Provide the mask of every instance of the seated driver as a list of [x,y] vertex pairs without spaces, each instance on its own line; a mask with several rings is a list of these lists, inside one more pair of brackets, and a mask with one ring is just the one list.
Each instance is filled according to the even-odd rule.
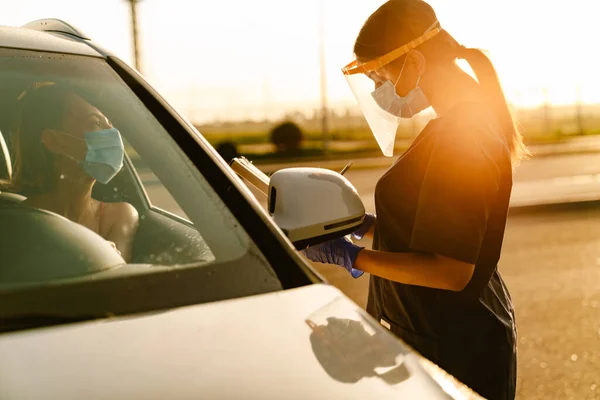
[[51,84],[27,91],[22,100],[22,109],[15,134],[15,167],[11,184],[15,190],[28,196],[23,204],[47,210],[63,216],[90,229],[112,243],[128,263],[131,259],[131,247],[138,225],[139,217],[135,208],[127,202],[105,203],[92,199],[92,189],[96,182],[106,184],[119,172],[123,165],[124,149],[120,133],[99,110],[71,90],[57,84]]

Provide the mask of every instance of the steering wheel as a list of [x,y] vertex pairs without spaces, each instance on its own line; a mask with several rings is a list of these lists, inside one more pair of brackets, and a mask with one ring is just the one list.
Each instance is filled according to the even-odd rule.
[[0,208],[0,287],[24,284],[41,283],[59,279],[74,278],[125,265],[125,261],[104,238],[87,228],[54,213],[21,205],[7,205]]

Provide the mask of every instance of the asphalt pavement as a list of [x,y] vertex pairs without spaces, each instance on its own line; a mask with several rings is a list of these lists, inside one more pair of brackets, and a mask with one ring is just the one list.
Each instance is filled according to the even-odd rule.
[[[600,152],[596,153],[563,154],[553,157],[547,157],[533,158],[522,163],[515,172],[513,191],[511,198],[511,207],[518,207],[579,201],[600,200]],[[385,172],[388,166],[375,168],[350,168],[345,176],[356,188],[363,201],[368,212],[374,212],[374,190],[377,180]]]

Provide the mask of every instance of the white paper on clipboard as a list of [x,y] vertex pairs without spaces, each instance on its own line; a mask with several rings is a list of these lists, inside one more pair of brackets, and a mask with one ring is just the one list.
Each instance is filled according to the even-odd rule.
[[231,161],[230,165],[233,170],[241,177],[245,180],[250,183],[254,186],[261,192],[267,196],[270,180],[270,178],[254,165],[249,160],[244,157],[236,157]]

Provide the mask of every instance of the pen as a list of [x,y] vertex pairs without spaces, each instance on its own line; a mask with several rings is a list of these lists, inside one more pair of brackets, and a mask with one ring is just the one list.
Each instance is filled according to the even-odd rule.
[[340,173],[342,175],[344,175],[347,171],[353,164],[353,163],[351,160],[342,170]]

